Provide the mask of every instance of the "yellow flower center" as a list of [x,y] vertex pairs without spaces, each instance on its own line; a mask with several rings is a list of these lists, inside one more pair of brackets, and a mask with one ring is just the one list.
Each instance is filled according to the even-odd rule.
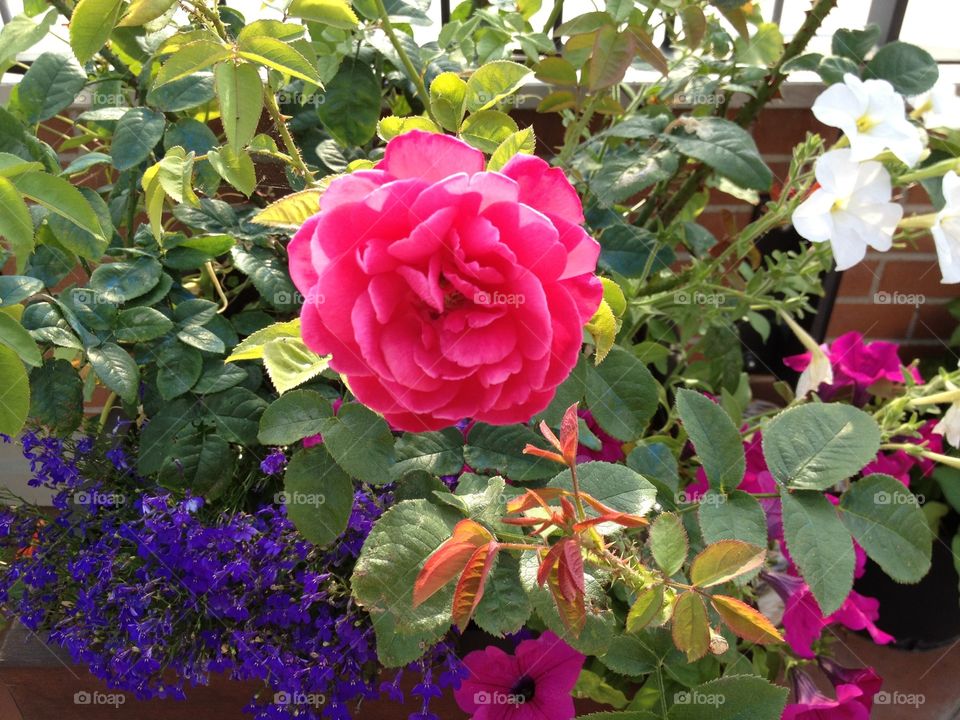
[[850,197],[842,197],[844,198],[839,198],[832,204],[831,212],[836,212],[845,211],[849,205]]
[[861,134],[867,132],[878,124],[878,123],[867,115],[864,115],[857,119],[856,125],[857,129]]

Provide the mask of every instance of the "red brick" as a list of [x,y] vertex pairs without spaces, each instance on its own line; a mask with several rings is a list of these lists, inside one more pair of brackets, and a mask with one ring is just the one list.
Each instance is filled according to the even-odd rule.
[[956,285],[943,284],[940,269],[936,260],[928,259],[891,259],[884,264],[879,290],[883,292],[897,292],[909,294],[920,294],[930,297],[960,297],[960,292]]
[[775,153],[790,154],[795,146],[804,140],[808,131],[820,134],[828,144],[836,138],[839,131],[821,124],[813,116],[809,109],[795,108],[769,108],[762,112],[753,129],[754,138],[761,153]]
[[915,307],[904,305],[882,305],[870,303],[848,303],[841,297],[834,306],[828,330],[829,337],[835,337],[850,331],[858,331],[871,338],[905,338],[912,318],[916,311]]
[[859,297],[869,297],[872,293],[873,284],[878,274],[879,262],[869,260],[860,263],[843,273],[839,290],[838,297],[848,298]]
[[929,338],[938,339],[946,344],[959,323],[950,313],[946,304],[935,304],[928,301],[920,306],[918,317],[911,338]]

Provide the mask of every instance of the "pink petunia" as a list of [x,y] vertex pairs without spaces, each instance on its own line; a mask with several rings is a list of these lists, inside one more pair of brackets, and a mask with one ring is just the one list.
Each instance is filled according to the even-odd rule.
[[462,660],[469,674],[455,693],[455,698],[460,708],[471,715],[473,720],[571,720],[576,714],[571,694],[586,658],[550,631],[546,631],[535,640],[525,640],[519,643],[513,656],[494,646],[470,653]]
[[529,154],[514,157],[498,172],[484,171],[484,155],[453,136],[415,131],[393,138],[375,169],[357,171],[333,180],[320,200],[320,212],[307,220],[289,243],[290,273],[305,300],[301,316],[303,341],[316,352],[331,355],[330,367],[345,376],[356,399],[383,415],[395,428],[412,431],[437,430],[467,417],[493,424],[523,423],[550,403],[559,384],[571,373],[581,350],[583,327],[599,306],[603,288],[595,274],[600,245],[584,232],[581,202],[562,171]]
[[792,674],[794,685],[794,702],[786,707],[781,720],[869,720],[870,712],[868,702],[872,702],[872,695],[867,695],[873,685],[841,684],[835,687],[836,698],[832,699],[822,694],[809,676],[795,669]]

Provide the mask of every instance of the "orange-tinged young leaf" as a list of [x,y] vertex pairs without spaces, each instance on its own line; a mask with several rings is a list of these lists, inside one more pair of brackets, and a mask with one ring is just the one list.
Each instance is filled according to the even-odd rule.
[[491,533],[478,523],[468,518],[459,522],[455,527],[451,538],[446,541],[428,557],[414,584],[413,595],[413,607],[417,607],[455,578],[459,576],[475,550],[493,540]]
[[548,502],[562,496],[566,491],[561,488],[540,488],[536,490],[529,490],[519,497],[512,499],[507,503],[506,510],[509,513],[523,512],[536,507],[541,507],[549,510]]
[[561,543],[557,543],[551,547],[542,560],[537,575],[537,581],[538,585],[543,586],[546,582],[556,566],[559,562],[561,551],[562,553]]
[[695,586],[703,588],[721,584],[762,566],[766,553],[764,548],[737,540],[721,540],[708,546],[694,558],[691,566],[690,579]]
[[645,518],[620,512],[615,512],[609,514],[590,518],[574,525],[573,530],[578,531],[603,523],[612,522],[627,527],[638,527],[645,526],[649,523]]
[[562,452],[562,446],[560,441],[546,422],[542,420],[539,425],[541,433],[553,447]]
[[585,594],[585,583],[583,559],[579,545],[575,539],[569,538],[557,544],[562,547],[557,568],[558,587],[565,599],[572,601]]
[[577,413],[577,407],[578,403],[575,403],[566,410],[561,422],[561,431],[559,447],[567,464],[571,465],[575,464],[579,440],[579,419]]
[[664,596],[664,589],[662,585],[655,585],[643,589],[637,596],[627,615],[626,622],[626,630],[630,633],[638,632],[647,626],[660,611],[663,606]]
[[561,497],[560,501],[562,510],[563,517],[568,520],[575,520],[577,516],[573,503],[565,497]]
[[706,607],[700,595],[692,591],[687,591],[678,597],[674,607],[672,623],[672,637],[677,648],[686,653],[689,662],[693,662],[704,656],[709,649],[710,637],[709,621]]
[[578,595],[572,601],[565,598],[559,587],[559,581],[555,571],[548,577],[548,586],[553,596],[561,620],[574,637],[579,637],[584,627],[586,619],[585,600],[584,595]]
[[485,585],[498,551],[498,544],[494,539],[490,542],[476,549],[469,559],[457,584],[453,600],[453,621],[461,631],[465,629],[482,597]]
[[561,455],[535,446],[531,444],[527,444],[523,450],[523,454],[533,455],[551,460],[563,464],[567,463]]
[[711,598],[713,606],[724,622],[737,636],[756,644],[770,644],[783,642],[783,637],[766,616],[751,606],[735,598],[722,595],[716,595]]

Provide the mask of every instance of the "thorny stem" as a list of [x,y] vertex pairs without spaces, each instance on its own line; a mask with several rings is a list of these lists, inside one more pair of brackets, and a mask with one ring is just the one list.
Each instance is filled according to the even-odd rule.
[[384,31],[401,61],[409,80],[414,84],[428,114],[432,121],[437,122],[432,110],[429,95],[423,79],[413,64],[400,41],[389,19],[389,15],[384,4],[383,0],[374,0]]
[[311,185],[315,182],[315,177],[306,165],[281,113],[275,96],[271,90],[268,83],[263,88],[264,105],[276,128],[283,144],[290,158],[291,164]]

